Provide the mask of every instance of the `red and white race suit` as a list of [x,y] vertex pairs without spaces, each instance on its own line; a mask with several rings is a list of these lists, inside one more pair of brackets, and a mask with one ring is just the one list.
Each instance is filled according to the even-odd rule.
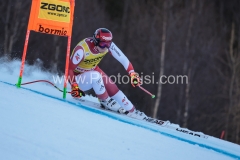
[[82,91],[86,91],[93,88],[95,92],[99,99],[104,99],[109,96],[118,102],[124,109],[129,110],[133,109],[134,107],[133,105],[123,93],[124,92],[120,91],[116,84],[110,79],[108,75],[103,72],[98,66],[98,65],[105,55],[109,53],[118,61],[122,64],[128,73],[134,72],[134,68],[128,59],[120,49],[112,42],[110,48],[104,52],[100,53],[95,46],[92,38],[85,38],[77,44],[72,53],[70,58],[69,67],[69,75],[71,80],[78,83],[79,87]]

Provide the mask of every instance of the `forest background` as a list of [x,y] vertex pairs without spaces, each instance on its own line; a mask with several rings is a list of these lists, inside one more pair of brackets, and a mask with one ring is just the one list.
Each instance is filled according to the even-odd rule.
[[[142,75],[154,76],[154,83],[143,84],[144,88],[155,94],[157,98],[153,99],[138,88],[134,88],[129,84],[118,84],[119,88],[123,91],[139,110],[144,111],[147,115],[170,121],[195,131],[200,131],[212,136],[219,137],[225,131],[224,139],[240,144],[240,21],[240,0],[234,0],[118,0],[76,0],[71,47],[71,51],[79,41],[87,37],[91,37],[96,29],[102,27],[107,28],[112,31],[115,43],[131,61],[136,71]],[[0,24],[0,56],[5,57],[9,60],[21,59],[23,50],[31,4],[31,0],[0,0],[1,17]],[[29,65],[36,64],[41,65],[43,69],[51,72],[56,75],[63,75],[65,64],[67,38],[56,36],[31,32],[26,60]],[[111,55],[107,55],[99,65],[108,75],[127,75],[122,65],[116,61]],[[172,77],[177,77],[178,75],[187,76],[185,83],[158,83],[161,76]]]

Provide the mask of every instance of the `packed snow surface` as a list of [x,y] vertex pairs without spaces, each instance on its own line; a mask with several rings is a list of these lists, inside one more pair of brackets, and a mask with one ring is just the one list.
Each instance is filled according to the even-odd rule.
[[[145,122],[134,121],[127,117],[123,120],[118,120],[118,114],[115,119],[84,108],[71,102],[72,98],[68,95],[66,101],[62,100],[62,93],[50,85],[43,83],[36,83],[27,85],[22,88],[18,88],[13,85],[17,83],[20,66],[20,61],[5,62],[5,59],[0,59],[0,87],[1,91],[0,96],[0,156],[2,160],[41,159],[48,160],[57,159],[82,159],[111,160],[115,159],[124,160],[142,159],[157,160],[174,160],[178,159],[187,160],[221,160],[240,159],[240,146],[211,136],[207,139],[196,137],[179,132],[173,131],[160,126],[156,126]],[[25,68],[22,83],[42,79],[48,80],[54,82],[53,74],[47,72],[41,71],[38,66],[31,66],[25,65]],[[89,96],[86,98],[97,102],[96,98]],[[63,89],[63,84],[57,84],[59,88]],[[135,123],[140,125],[134,125]]]

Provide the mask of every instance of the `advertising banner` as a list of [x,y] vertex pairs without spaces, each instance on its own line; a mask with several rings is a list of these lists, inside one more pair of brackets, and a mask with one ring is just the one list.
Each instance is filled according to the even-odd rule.
[[29,21],[28,26],[28,30],[32,30],[37,32],[56,35],[61,36],[70,36],[72,31],[73,16],[72,15],[74,11],[74,2],[71,0],[32,0],[32,4]]

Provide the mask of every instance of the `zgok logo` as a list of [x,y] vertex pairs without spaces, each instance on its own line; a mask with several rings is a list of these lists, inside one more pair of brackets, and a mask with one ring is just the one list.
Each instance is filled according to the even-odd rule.
[[61,12],[70,13],[70,8],[66,6],[53,4],[42,2],[41,3],[41,7],[39,8],[43,9],[48,10]]

